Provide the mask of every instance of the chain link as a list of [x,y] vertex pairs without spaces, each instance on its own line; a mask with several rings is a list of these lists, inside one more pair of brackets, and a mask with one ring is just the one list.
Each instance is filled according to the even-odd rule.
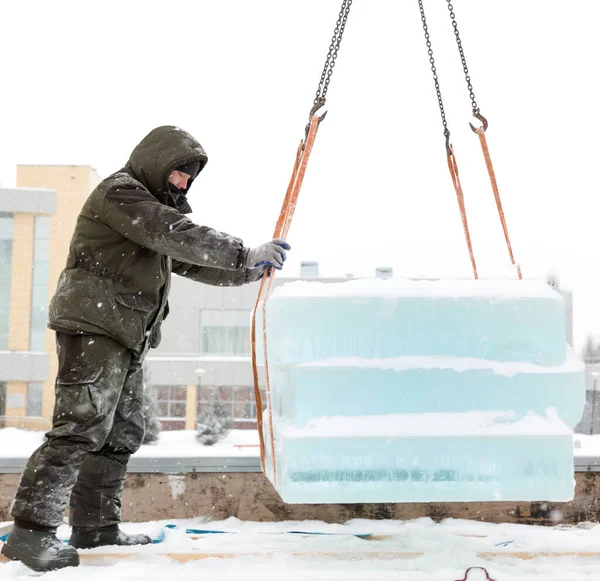
[[428,53],[436,91],[437,95],[440,112],[444,129],[444,134],[446,138],[446,144],[449,149],[449,139],[450,133],[448,127],[438,78],[429,32],[422,0],[418,0],[419,7],[421,15]]
[[325,103],[326,96],[340,45],[345,28],[350,9],[352,4],[352,0],[343,0],[342,5],[340,10],[327,56],[313,104],[317,108]]
[[472,104],[473,115],[477,115],[480,111],[476,101],[471,80],[467,66],[463,48],[459,33],[455,15],[452,0],[447,0],[448,8],[457,43],[464,72]]

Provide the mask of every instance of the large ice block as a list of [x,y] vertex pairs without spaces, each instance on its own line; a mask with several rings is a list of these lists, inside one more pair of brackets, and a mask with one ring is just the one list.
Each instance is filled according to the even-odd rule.
[[[573,498],[574,474],[572,431],[552,414],[547,419],[533,415],[517,419],[508,412],[472,413],[396,415],[355,418],[338,418],[315,420],[309,428],[299,429],[288,427],[277,431],[277,490],[286,503],[338,503],[505,501],[543,500],[567,501]],[[270,448],[267,444],[267,476],[272,480]]]
[[335,357],[387,358],[414,355],[426,356],[435,355],[507,361],[524,361],[547,365],[561,364],[565,358],[565,313],[564,302],[560,294],[541,281],[479,281],[457,280],[422,281],[392,280],[355,280],[338,283],[299,281],[277,288],[267,302],[269,363],[295,364]]
[[[266,410],[263,429],[267,444],[267,474],[286,503],[469,501],[473,500],[570,500],[573,496],[572,429],[581,418],[585,395],[584,366],[566,343],[564,302],[560,294],[541,281],[410,281],[394,279],[337,283],[301,282],[289,283],[276,290],[266,304],[267,339],[272,415]],[[269,422],[273,421],[275,473],[270,455]],[[262,329],[262,304],[256,313],[259,333]],[[257,358],[263,359],[262,341],[258,341]]]

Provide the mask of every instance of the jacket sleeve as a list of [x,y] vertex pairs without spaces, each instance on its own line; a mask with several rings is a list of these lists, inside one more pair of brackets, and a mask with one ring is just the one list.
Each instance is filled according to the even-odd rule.
[[244,271],[248,250],[240,239],[204,226],[197,225],[175,209],[161,203],[145,189],[131,186],[127,183],[110,187],[103,197],[99,219],[123,236],[145,247],[180,261],[199,266],[205,266],[230,271]]
[[247,269],[243,268],[236,271],[230,271],[222,269],[202,266],[198,266],[176,260],[172,260],[172,272],[195,281],[215,286],[241,286],[247,282]]

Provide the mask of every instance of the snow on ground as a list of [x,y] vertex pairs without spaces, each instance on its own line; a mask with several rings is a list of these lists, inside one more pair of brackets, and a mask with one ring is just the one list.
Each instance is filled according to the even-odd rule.
[[[223,440],[212,446],[201,445],[196,439],[196,431],[192,430],[169,431],[161,432],[158,442],[142,446],[135,456],[145,458],[160,457],[245,456],[259,456],[258,447],[259,443],[257,431],[253,429],[247,430],[240,430],[236,429],[229,432]],[[40,431],[31,431],[12,428],[2,428],[0,432],[0,467],[2,463],[2,458],[28,458],[31,454],[44,440],[44,433]]]
[[[162,432],[158,442],[148,445],[144,445],[134,456],[143,458],[162,457],[200,457],[204,456],[225,457],[259,457],[259,444],[257,430],[231,430],[224,439],[213,446],[203,446],[196,441],[196,432],[192,430],[170,431]],[[43,441],[43,433],[39,431],[30,431],[13,428],[2,428],[0,432],[0,468],[2,464],[2,458],[28,458],[31,454]],[[600,435],[588,436],[580,434],[574,434],[574,457],[600,457]]]
[[600,435],[594,435],[574,434],[574,456],[598,458],[600,462]]
[[[516,552],[525,551],[600,552],[600,526],[582,527],[541,527],[507,524],[494,524],[452,519],[437,523],[425,518],[408,521],[385,521],[353,520],[341,526],[312,521],[271,523],[242,522],[231,517],[225,521],[208,523],[202,520],[172,521],[179,529],[168,531],[164,543],[143,547],[134,559],[82,565],[80,569],[68,569],[44,574],[44,580],[80,581],[84,567],[86,581],[145,581],[157,579],[196,581],[216,578],[220,581],[442,581],[462,580],[467,567],[485,567],[494,581],[563,581],[596,580],[600,578],[600,559],[587,557],[542,558],[523,560],[508,556],[489,561],[476,555],[484,551]],[[272,533],[288,530],[303,530],[333,532],[369,532],[379,535],[394,535],[382,540],[363,540],[350,536],[318,536],[306,537]],[[173,562],[160,553],[165,551],[219,554],[234,554],[234,558],[211,558],[182,563]],[[38,575],[16,562],[0,564],[0,579],[26,579]],[[210,535],[194,540],[185,537],[184,530],[187,526],[231,530],[233,534]],[[123,523],[124,530],[155,534],[165,522],[155,523]],[[412,558],[381,558],[397,552],[426,553]],[[476,581],[486,578],[476,571],[468,579]],[[328,557],[324,553],[347,554],[344,559]],[[59,529],[59,536],[68,537],[69,529],[65,526]],[[132,552],[130,547],[110,552]]]

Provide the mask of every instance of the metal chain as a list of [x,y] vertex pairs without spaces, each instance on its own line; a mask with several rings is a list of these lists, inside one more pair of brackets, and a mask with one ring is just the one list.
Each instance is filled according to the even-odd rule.
[[444,129],[444,135],[446,138],[446,147],[449,148],[449,139],[450,133],[448,127],[438,78],[429,32],[422,0],[418,0],[419,7],[421,14],[421,18],[423,25],[430,63],[437,95],[440,112]]
[[352,4],[352,0],[343,0],[336,24],[324,67],[319,83],[314,102],[314,107],[317,108],[325,103],[326,96],[340,45],[345,28],[350,9]]
[[467,66],[463,48],[459,33],[455,15],[452,0],[447,0],[448,8],[458,47],[468,88],[472,104],[473,115],[477,115],[480,111],[476,101],[471,80]]

